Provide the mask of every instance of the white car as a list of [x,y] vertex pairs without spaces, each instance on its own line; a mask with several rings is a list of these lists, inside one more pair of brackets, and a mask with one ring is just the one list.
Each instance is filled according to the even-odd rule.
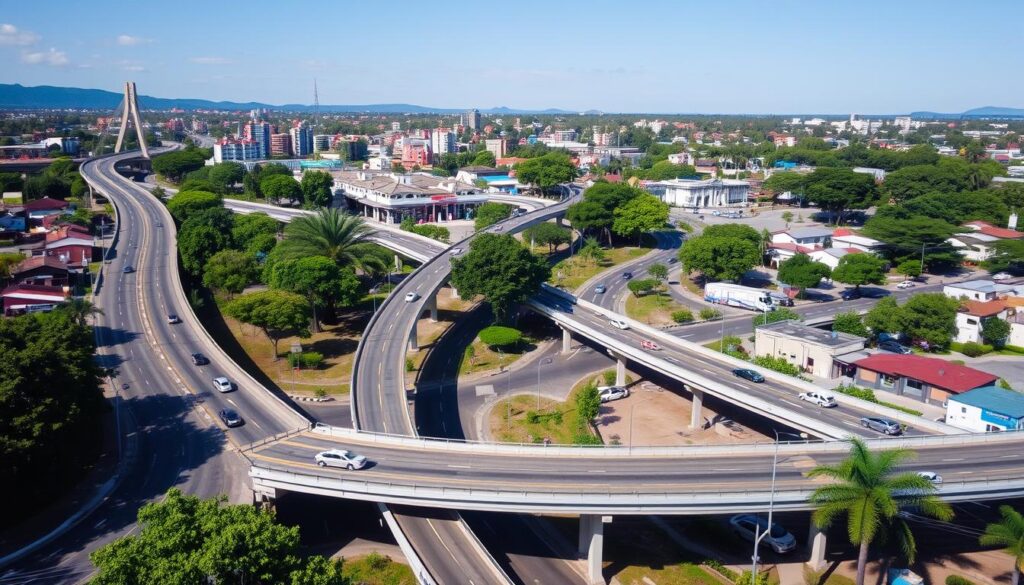
[[906,289],[911,288],[915,286],[914,282],[910,280],[906,280],[897,284],[896,288],[901,289]]
[[608,321],[614,327],[621,330],[629,330],[629,325],[624,321],[619,319],[613,318]]
[[597,388],[599,392],[600,400],[602,403],[624,398],[629,396],[629,391],[627,388],[618,386],[602,386]]
[[330,449],[319,453],[315,455],[314,459],[317,464],[322,467],[328,466],[345,468],[351,470],[361,469],[366,466],[367,460],[365,456],[359,455],[347,450],[339,449]]
[[837,406],[837,403],[834,396],[824,392],[812,391],[800,393],[799,397],[801,400],[806,401],[824,408],[831,408]]
[[923,478],[936,485],[943,483],[942,477],[934,472],[926,471],[922,471],[917,473],[918,476]]
[[220,376],[213,379],[213,385],[216,390],[222,393],[230,392],[234,389],[234,385],[227,377]]
[[177,315],[172,313],[173,314],[168,314],[167,319],[168,324],[177,324],[182,323],[180,319]]
[[1010,274],[1005,272],[1001,272],[992,276],[992,280],[997,281],[1006,280],[1014,277]]
[[404,299],[407,303],[416,301],[419,297],[418,293],[414,292],[410,292],[405,295]]
[[461,254],[463,250],[461,248],[455,247],[457,248],[452,248],[450,252],[452,256],[456,256]]

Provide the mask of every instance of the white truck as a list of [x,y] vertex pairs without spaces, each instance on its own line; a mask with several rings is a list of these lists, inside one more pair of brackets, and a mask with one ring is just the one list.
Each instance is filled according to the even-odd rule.
[[711,303],[727,305],[762,312],[775,310],[776,304],[768,290],[747,287],[736,284],[715,282],[706,284],[704,291],[704,300]]

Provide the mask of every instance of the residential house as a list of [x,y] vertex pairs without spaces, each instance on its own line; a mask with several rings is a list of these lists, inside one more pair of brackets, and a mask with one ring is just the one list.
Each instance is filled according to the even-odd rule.
[[33,250],[33,254],[57,257],[69,265],[81,266],[87,264],[93,260],[95,247],[93,237],[87,228],[71,224],[65,224],[59,226],[54,230],[46,234],[45,243],[42,249]]
[[47,286],[68,286],[70,273],[67,263],[54,256],[33,256],[22,261],[11,270],[12,282],[16,284],[27,284]]
[[68,296],[66,288],[58,286],[45,286],[29,284],[15,284],[0,291],[0,297],[3,303],[4,315],[10,316],[39,311],[49,311],[54,307],[65,302]]
[[823,226],[814,227],[796,228],[772,233],[772,243],[788,243],[821,248],[827,247],[827,244],[831,242],[833,230]]
[[884,246],[883,242],[857,234],[851,230],[844,228],[838,228],[833,231],[831,240],[833,248],[850,248],[859,250],[863,252],[874,253],[881,251]]
[[956,235],[946,240],[960,251],[968,262],[975,263],[983,262],[989,259],[995,251],[995,244],[1000,241],[1010,239],[1015,240],[1024,238],[1024,232],[1019,232],[1013,229],[1001,228],[982,221],[974,221],[963,224],[963,227],[970,228],[972,231]]
[[976,369],[935,358],[913,355],[877,353],[854,362],[855,369],[853,376],[855,383],[866,388],[885,391],[935,405],[944,405],[949,397],[995,383],[997,376]]
[[759,356],[767,355],[784,359],[804,372],[820,378],[831,379],[844,374],[845,360],[835,358],[860,352],[865,348],[865,338],[845,333],[826,331],[798,321],[785,320],[759,326],[755,329],[755,354]]
[[31,201],[24,205],[24,209],[29,219],[40,219],[45,216],[64,212],[70,206],[67,202],[47,197]]
[[972,432],[986,432],[1019,431],[1024,430],[1024,393],[993,386],[985,386],[949,398],[945,420],[947,424]]
[[706,159],[700,159],[695,161],[694,165],[697,173],[700,174],[717,175],[718,165],[717,161]]
[[970,300],[963,303],[957,312],[956,319],[957,333],[954,340],[960,343],[983,343],[982,331],[986,322],[991,319],[1006,319],[1008,312],[1007,303],[1002,300],[980,301]]
[[1016,285],[1000,284],[990,280],[975,280],[972,281],[948,284],[943,287],[943,294],[954,299],[962,299],[978,301],[990,301],[1008,295],[1021,296],[1024,292],[1024,285]]
[[854,248],[842,248],[833,247],[814,251],[808,254],[812,260],[825,264],[832,270],[836,269],[841,259],[847,255],[854,254],[863,253],[860,249]]

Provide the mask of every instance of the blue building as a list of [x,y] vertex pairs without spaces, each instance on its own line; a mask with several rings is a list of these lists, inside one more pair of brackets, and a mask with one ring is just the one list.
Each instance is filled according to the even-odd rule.
[[950,397],[947,402],[946,423],[962,429],[974,432],[990,432],[1024,430],[1024,393],[995,386],[987,386]]

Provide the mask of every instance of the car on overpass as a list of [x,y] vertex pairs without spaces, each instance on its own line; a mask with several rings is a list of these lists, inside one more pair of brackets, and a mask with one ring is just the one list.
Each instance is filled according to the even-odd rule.
[[223,393],[230,392],[234,389],[234,385],[227,377],[219,376],[213,379],[213,386],[216,391]]
[[419,299],[419,297],[418,293],[414,292],[410,292],[406,294],[404,298],[405,302],[410,303],[408,302],[413,302]]
[[920,477],[927,480],[933,484],[940,485],[943,481],[942,476],[934,472],[930,471],[921,471],[916,473]]
[[829,408],[836,407],[837,403],[834,396],[832,394],[822,391],[809,391],[800,394],[799,397],[801,400],[806,401],[824,408]]
[[[768,529],[768,520],[751,514],[740,514],[730,518],[729,522],[734,533],[742,539],[752,542]],[[775,553],[784,554],[793,551],[796,547],[795,537],[779,524],[772,522],[769,534],[762,539],[762,543],[766,543]]]
[[765,378],[758,372],[751,369],[743,368],[733,369],[733,374],[738,377],[742,378],[755,383],[761,383],[765,381]]
[[129,274],[134,272],[134,268],[130,265],[126,265],[123,269],[123,273],[125,274]]
[[879,417],[864,417],[859,420],[863,427],[883,433],[892,436],[898,435],[902,433],[902,428],[898,422],[892,420]]
[[599,284],[594,289],[595,293],[599,294],[603,294],[606,292],[607,288],[604,284]]
[[614,327],[621,330],[628,330],[630,325],[623,320],[616,318],[609,319],[609,323]]
[[316,454],[314,457],[316,464],[322,467],[338,467],[350,470],[362,469],[367,464],[367,460],[365,456],[356,454],[350,451],[341,449],[330,449]]
[[240,426],[244,424],[244,420],[235,410],[228,408],[224,408],[219,411],[219,416],[222,421],[227,427],[231,428]]
[[203,354],[199,352],[191,353],[191,359],[193,364],[197,366],[201,366],[209,364],[209,359]]

